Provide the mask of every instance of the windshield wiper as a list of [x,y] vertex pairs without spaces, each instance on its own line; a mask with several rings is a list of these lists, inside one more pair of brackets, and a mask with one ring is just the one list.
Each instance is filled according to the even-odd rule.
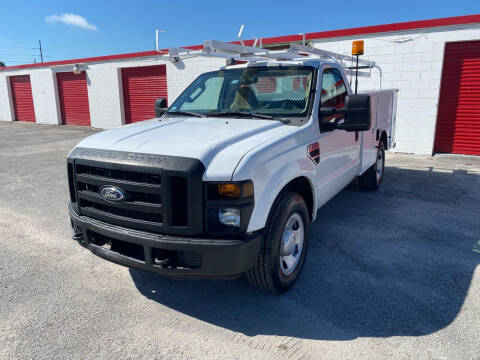
[[259,118],[261,119],[276,120],[286,124],[290,123],[290,120],[281,118],[279,118],[269,115],[257,113],[238,111],[222,111],[220,112],[212,112],[204,114],[208,117],[217,116],[231,117],[240,116],[242,116]]
[[205,115],[198,113],[187,111],[179,110],[175,110],[177,111],[169,111],[164,114],[169,115],[169,114],[178,115],[186,115],[190,116],[197,117],[205,118]]
[[275,117],[268,115],[256,113],[237,111],[225,111],[221,112],[213,112],[207,113],[204,115],[209,116],[228,116],[226,117],[233,116],[243,116],[256,117],[264,119],[275,119]]

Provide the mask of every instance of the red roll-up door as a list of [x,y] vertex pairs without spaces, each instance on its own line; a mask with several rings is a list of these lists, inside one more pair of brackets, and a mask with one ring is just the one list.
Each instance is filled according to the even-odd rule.
[[157,65],[151,66],[128,68],[122,68],[122,75],[125,115],[125,123],[131,123],[146,120],[155,117],[154,104],[156,99],[164,97],[168,102],[167,93],[167,88],[166,65]]
[[87,126],[91,126],[86,74],[85,70],[80,74],[75,74],[71,72],[56,73],[57,78],[58,90],[61,111],[62,123],[66,125]]
[[434,151],[438,153],[452,153],[459,154],[480,155],[480,41],[468,41],[468,42],[446,43],[444,61],[436,130]]
[[30,78],[30,75],[23,75],[19,76],[10,76],[10,82],[14,111],[16,121],[23,121],[34,122],[36,121],[33,100]]

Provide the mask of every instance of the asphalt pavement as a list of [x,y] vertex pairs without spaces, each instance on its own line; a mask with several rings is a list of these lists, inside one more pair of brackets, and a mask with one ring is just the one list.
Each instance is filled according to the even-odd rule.
[[66,156],[75,144],[97,130],[76,127],[35,125],[18,123],[0,123],[0,359],[355,359],[480,359],[480,179],[480,157],[388,154],[384,182],[378,192],[363,192],[353,183],[318,211],[318,219],[312,226],[307,260],[301,279],[290,292],[281,296],[268,295],[251,288],[244,278],[232,281],[173,280],[119,266],[98,258],[72,240],[67,208]]

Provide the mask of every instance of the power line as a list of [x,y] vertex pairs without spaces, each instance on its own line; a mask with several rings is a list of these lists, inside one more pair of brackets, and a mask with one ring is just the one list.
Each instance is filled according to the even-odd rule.
[[[38,56],[38,53],[6,53],[0,53],[0,55],[7,56],[20,56],[18,57],[27,56]],[[44,57],[47,57],[45,54]],[[51,55],[50,57],[52,57]]]
[[[31,59],[32,55],[28,54],[5,53],[1,56],[2,60],[3,60],[9,63],[21,63],[30,62],[27,60]],[[41,63],[43,63],[43,54],[41,40],[38,41],[39,47],[37,48],[29,48],[25,47],[15,46],[2,45],[3,48],[7,47],[8,48],[24,49],[35,50],[39,50],[40,55]],[[33,60],[35,64],[36,62],[36,58],[34,56]]]
[[28,49],[30,50],[35,48],[27,47],[12,46],[8,45],[0,45],[0,47],[14,48],[19,49]]
[[[7,65],[7,63],[23,64],[27,64],[32,62],[20,61],[4,60],[6,61],[1,60]],[[35,62],[35,59],[34,60]]]
[[1,56],[11,56],[9,55],[14,56],[35,56],[38,54],[33,54],[17,53],[0,53]]
[[41,40],[38,40],[39,46],[38,48],[34,48],[32,49],[39,50],[40,54],[41,63],[43,63],[43,56],[42,49]]
[[82,57],[82,55],[72,53],[61,51],[54,50],[48,49],[42,49],[46,52],[49,52],[54,53],[67,55],[71,56]]
[[[2,59],[11,60],[15,60],[30,59],[33,57],[38,56],[38,54],[31,54],[33,55],[29,55],[9,56],[4,56],[0,55],[1,60]],[[49,56],[43,56],[44,58],[49,59],[54,59],[57,57]]]
[[[47,49],[42,47],[43,52],[49,52],[54,53],[67,55],[72,56],[82,57],[84,55],[62,51],[55,50],[51,49]],[[26,47],[22,47],[5,45],[0,45],[0,48],[22,49],[32,50],[38,50],[39,48]]]

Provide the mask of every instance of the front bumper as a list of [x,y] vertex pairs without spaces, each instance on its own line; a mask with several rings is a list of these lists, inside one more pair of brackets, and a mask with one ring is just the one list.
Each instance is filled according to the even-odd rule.
[[[255,265],[262,241],[262,236],[258,234],[246,239],[216,239],[181,237],[162,235],[124,228],[116,225],[112,225],[77,214],[69,204],[69,211],[74,233],[74,239],[96,255],[110,261],[130,268],[134,268],[174,277],[225,278],[237,277]],[[178,259],[179,254],[195,254],[195,258],[201,261],[195,261],[195,266],[190,267],[179,264]],[[96,238],[109,239],[114,246],[102,246],[97,242],[93,240],[92,234],[95,234]]]

